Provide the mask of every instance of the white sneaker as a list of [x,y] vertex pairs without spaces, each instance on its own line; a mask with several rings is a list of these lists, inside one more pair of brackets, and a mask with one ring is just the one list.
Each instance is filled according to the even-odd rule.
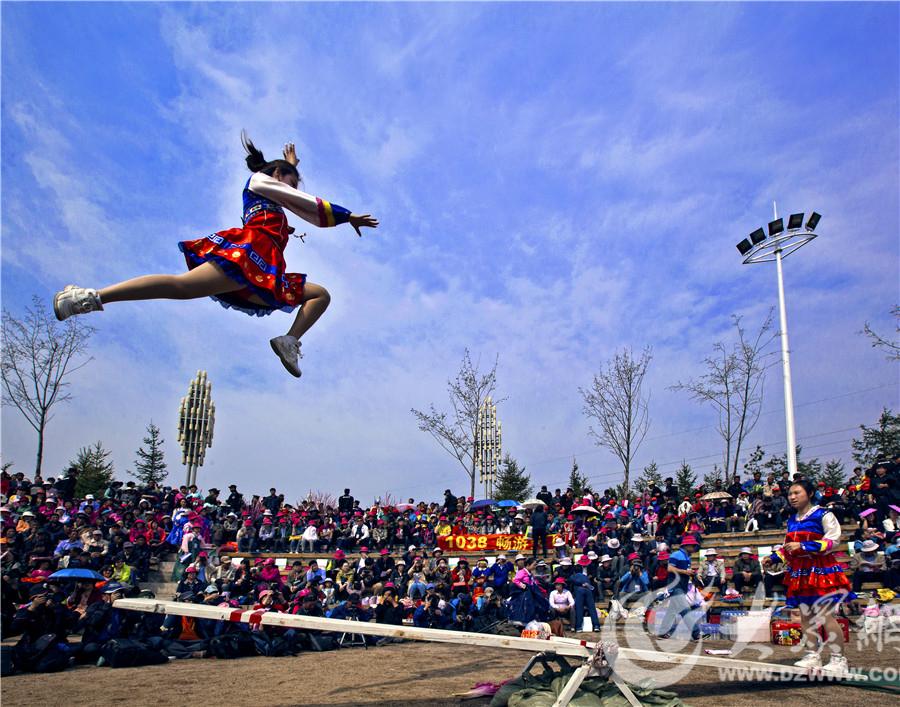
[[833,676],[842,676],[849,675],[849,667],[846,657],[842,655],[832,655],[830,662],[822,668],[822,673]]
[[806,656],[802,659],[794,663],[794,666],[802,668],[818,669],[822,667],[822,662],[820,654],[813,652],[807,652]]
[[273,350],[279,357],[285,368],[294,376],[299,378],[302,374],[298,364],[298,360],[302,355],[299,350],[300,343],[295,337],[288,335],[283,335],[270,340],[270,344]]
[[53,301],[54,312],[57,319],[61,322],[73,315],[87,313],[94,311],[102,311],[103,307],[99,295],[96,290],[67,285],[64,290],[56,294]]

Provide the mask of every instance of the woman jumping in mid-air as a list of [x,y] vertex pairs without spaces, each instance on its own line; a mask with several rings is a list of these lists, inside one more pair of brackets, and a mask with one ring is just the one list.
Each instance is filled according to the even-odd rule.
[[227,308],[234,308],[251,315],[264,316],[276,310],[289,312],[301,307],[287,334],[270,340],[271,346],[287,370],[296,377],[302,375],[298,364],[300,339],[326,309],[331,297],[323,287],[306,281],[306,274],[286,273],[283,252],[294,229],[288,226],[284,208],[317,226],[326,227],[349,222],[361,237],[360,227],[378,227],[378,221],[369,215],[356,215],[344,208],[299,191],[300,176],[296,167],[298,162],[292,142],[285,146],[282,159],[270,161],[242,134],[242,143],[247,153],[246,164],[253,174],[243,191],[243,226],[215,233],[200,239],[177,243],[184,254],[190,271],[181,275],[146,275],[98,290],[69,286],[54,296],[54,312],[60,321],[73,315],[102,310],[105,304],[121,301],[160,299],[192,299],[209,296]]

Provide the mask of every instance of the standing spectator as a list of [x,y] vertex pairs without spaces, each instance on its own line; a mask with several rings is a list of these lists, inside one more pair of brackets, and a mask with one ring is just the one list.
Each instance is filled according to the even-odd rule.
[[746,585],[752,592],[756,592],[757,586],[762,582],[762,571],[760,563],[752,549],[745,546],[741,550],[738,558],[733,567],[733,578],[736,590],[741,593]]
[[443,506],[447,514],[455,513],[457,509],[458,503],[458,499],[453,495],[448,488],[444,493],[444,502]]
[[554,508],[554,500],[552,495],[548,491],[546,486],[542,486],[540,492],[534,497],[544,502],[548,508]]
[[262,502],[263,507],[273,516],[280,510],[282,502],[281,497],[277,493],[276,489],[274,487],[270,489],[269,495],[264,498]]
[[344,493],[338,500],[338,510],[339,514],[347,514],[348,516],[353,512],[354,504],[354,499],[350,492],[350,488],[345,488]]
[[572,575],[569,580],[572,587],[572,593],[575,600],[575,622],[572,629],[576,632],[582,631],[585,612],[587,612],[592,624],[592,632],[600,632],[599,619],[594,601],[594,589],[589,578],[584,571],[591,560],[584,554],[578,561],[581,570]]
[[229,487],[230,492],[225,504],[228,505],[233,513],[240,514],[245,505],[244,499],[242,494],[238,492],[236,485],[232,484]]
[[543,558],[547,558],[547,528],[549,520],[546,512],[543,506],[538,506],[532,513],[529,523],[532,530],[532,556],[536,557],[539,541],[541,544]]

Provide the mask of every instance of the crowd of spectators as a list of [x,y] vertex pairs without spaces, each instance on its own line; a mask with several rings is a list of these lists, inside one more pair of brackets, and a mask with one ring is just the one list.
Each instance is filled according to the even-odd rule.
[[[83,632],[81,653],[91,660],[109,631],[165,640],[174,657],[194,656],[221,626],[169,617],[167,623],[119,618],[111,629],[112,603],[118,596],[138,596],[161,558],[175,558],[177,589],[170,599],[395,623],[410,619],[418,626],[475,629],[541,615],[566,619],[578,631],[586,614],[597,627],[596,603],[666,587],[671,580],[670,549],[689,533],[702,548],[706,534],[717,532],[749,536],[754,530],[781,529],[791,512],[785,500],[790,479],[758,474],[681,495],[671,478],[627,500],[604,494],[542,489],[536,496],[545,506],[470,509],[473,500],[445,492],[442,502],[409,502],[387,508],[376,502],[365,508],[348,490],[331,506],[308,499],[291,505],[275,488],[247,500],[234,484],[225,495],[213,487],[203,494],[195,485],[176,488],[114,481],[103,494],[78,496],[75,468],[55,479],[2,473],[2,606],[4,635],[21,635],[26,643],[52,632],[63,644],[71,631]],[[855,590],[868,581],[899,588],[900,459],[878,462],[865,475],[858,469],[844,490],[820,486],[816,501],[855,529],[850,569]],[[753,549],[747,545],[728,572],[713,547],[703,551],[697,578],[724,593],[730,578],[737,592],[754,590],[761,582],[770,597],[785,568],[775,566],[764,574]],[[444,535],[531,535],[535,540],[530,554],[448,562],[437,540]],[[60,569],[94,570],[104,579],[72,583],[50,577]],[[286,572],[268,554],[294,556]]]

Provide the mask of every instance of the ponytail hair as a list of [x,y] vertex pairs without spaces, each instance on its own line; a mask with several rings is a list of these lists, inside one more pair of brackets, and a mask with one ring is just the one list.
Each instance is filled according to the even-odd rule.
[[296,167],[286,160],[282,159],[267,161],[262,153],[253,143],[248,137],[246,131],[242,129],[241,136],[242,145],[247,153],[246,162],[248,168],[251,172],[258,173],[262,173],[271,176],[274,172],[276,168],[280,170],[282,174],[295,174],[300,182],[302,180]]

